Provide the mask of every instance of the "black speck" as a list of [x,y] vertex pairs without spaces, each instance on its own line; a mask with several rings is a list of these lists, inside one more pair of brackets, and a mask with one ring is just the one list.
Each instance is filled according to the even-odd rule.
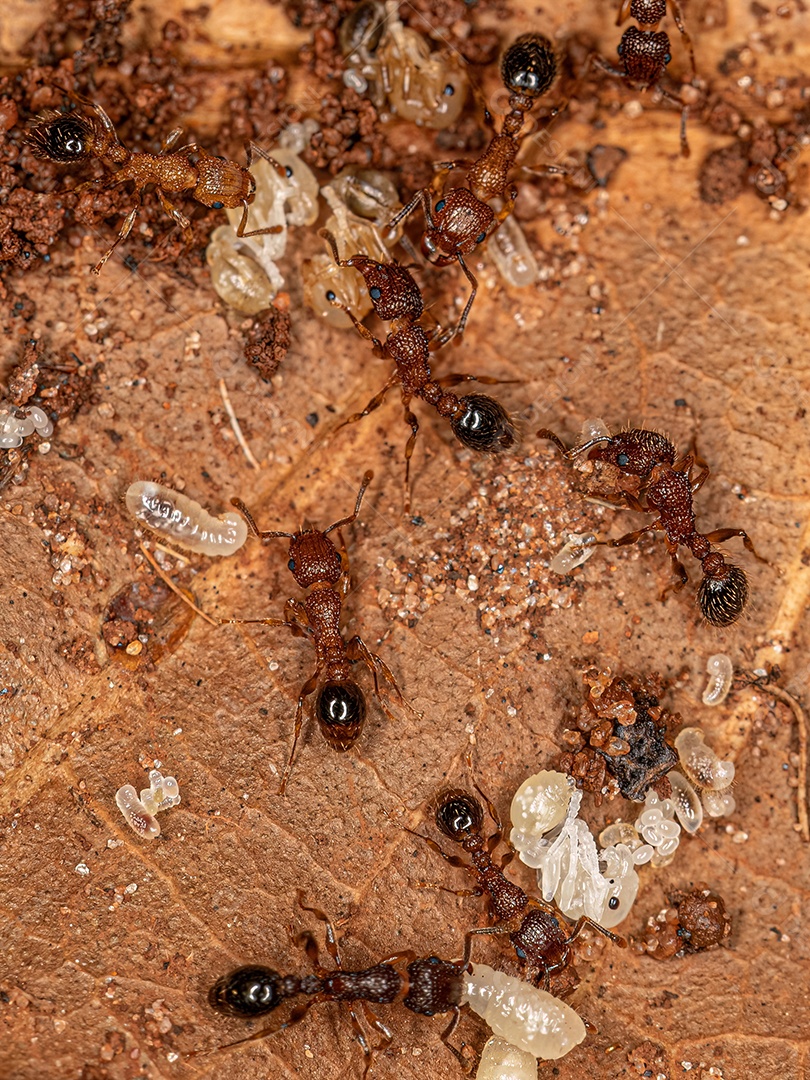
[[686,399],[680,398],[674,401],[675,407],[686,407],[687,403]]
[[307,415],[306,420],[309,425],[314,428],[319,422],[319,418],[317,413],[314,412]]

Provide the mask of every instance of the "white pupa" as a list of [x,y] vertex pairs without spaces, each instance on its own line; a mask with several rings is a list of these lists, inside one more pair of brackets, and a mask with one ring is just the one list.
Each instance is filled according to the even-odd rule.
[[499,1036],[492,1036],[483,1048],[476,1073],[476,1080],[537,1080],[538,1072],[537,1060],[534,1055],[513,1045]]
[[696,727],[688,727],[681,730],[675,740],[675,747],[678,752],[682,770],[691,781],[700,787],[718,791],[724,790],[730,786],[735,777],[735,765],[729,760],[721,760],[712,748],[706,744],[704,731]]
[[155,815],[179,804],[181,800],[178,782],[174,777],[163,777],[158,770],[154,769],[149,772],[150,788],[142,789],[139,796],[133,785],[123,785],[116,793],[116,802],[129,826],[143,839],[153,839],[160,835],[161,830]]
[[521,1050],[544,1060],[558,1060],[585,1039],[586,1031],[583,1021],[571,1007],[547,992],[519,979],[495,970],[486,965],[472,964],[470,973],[465,975],[462,1002],[484,1019],[494,1033]]
[[596,537],[592,532],[582,534],[571,534],[567,542],[550,561],[549,568],[554,574],[566,575],[576,568],[584,564],[594,553],[596,549]]
[[183,494],[150,481],[136,481],[128,489],[124,498],[130,514],[141,524],[178,546],[196,553],[212,556],[231,556],[244,545],[247,537],[247,524],[235,511],[220,518],[214,517],[194,500]]

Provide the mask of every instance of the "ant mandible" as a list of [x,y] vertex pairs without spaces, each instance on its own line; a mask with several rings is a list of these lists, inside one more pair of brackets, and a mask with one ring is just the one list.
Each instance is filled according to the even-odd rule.
[[[743,612],[749,595],[747,578],[742,568],[727,562],[721,553],[712,549],[712,545],[739,536],[746,547],[761,563],[771,564],[756,552],[753,543],[745,530],[724,528],[703,535],[696,528],[693,498],[711,473],[707,463],[699,457],[693,443],[691,452],[676,458],[675,446],[659,433],[645,429],[632,429],[613,436],[599,436],[569,451],[555,434],[542,428],[537,436],[551,440],[568,459],[589,449],[589,459],[608,462],[624,473],[638,478],[643,482],[636,494],[625,489],[613,504],[644,513],[658,513],[658,518],[643,527],[620,538],[595,543],[615,547],[636,543],[645,533],[654,530],[663,530],[676,579],[660,594],[663,601],[670,591],[679,592],[688,582],[688,572],[677,556],[679,546],[686,546],[700,562],[703,577],[698,590],[697,600],[703,617],[714,626],[725,627],[733,624]],[[694,480],[690,474],[696,465],[700,470]]]
[[[421,245],[425,254],[435,266],[445,266],[457,261],[471,285],[471,292],[454,333],[458,341],[463,333],[477,292],[477,281],[464,259],[512,214],[518,190],[508,182],[508,175],[514,164],[521,144],[520,134],[527,114],[537,99],[549,89],[557,76],[558,64],[552,43],[544,35],[529,33],[518,38],[505,53],[501,65],[501,75],[509,96],[509,111],[504,118],[501,132],[494,135],[488,147],[476,161],[454,160],[434,164],[436,174],[430,186],[419,190],[407,205],[392,218],[389,227],[394,227],[421,205],[427,222]],[[449,173],[458,168],[466,168],[466,187],[449,188],[433,205],[433,197],[440,192]],[[497,198],[503,205],[495,211],[488,202]],[[485,119],[491,123],[491,115],[485,110]]]
[[[312,1006],[329,1001],[349,1002],[352,1027],[367,1059],[363,1077],[367,1077],[372,1067],[375,1054],[389,1046],[394,1035],[366,1003],[401,1004],[412,1012],[428,1016],[451,1012],[453,1018],[439,1037],[467,1072],[469,1067],[461,1052],[449,1042],[459,1020],[464,976],[470,961],[471,935],[466,934],[463,957],[455,962],[432,956],[420,957],[412,950],[399,952],[364,970],[354,971],[344,969],[334,927],[324,911],[306,905],[299,890],[298,904],[325,924],[326,949],[336,965],[332,971],[320,966],[318,945],[310,931],[304,931],[295,939],[304,949],[316,972],[309,976],[283,975],[270,968],[254,965],[242,967],[219,979],[209,992],[209,1002],[213,1008],[226,1014],[250,1019],[272,1013],[287,1000],[304,995],[309,999],[295,1006],[284,1022],[273,1024],[219,1049],[224,1049],[267,1037],[303,1021]],[[353,1006],[358,1000],[367,1023],[383,1036],[383,1043],[371,1049]]]
[[626,947],[626,941],[584,915],[577,919],[572,928],[562,925],[563,913],[555,906],[530,897],[516,884],[508,879],[503,872],[516,853],[512,848],[506,852],[497,866],[491,856],[499,843],[504,840],[502,825],[496,809],[476,784],[476,789],[484,800],[495,825],[495,831],[486,841],[482,833],[484,813],[481,803],[466,791],[453,789],[440,793],[435,804],[435,823],[443,834],[459,844],[471,861],[446,853],[434,840],[407,829],[424,841],[448,863],[465,870],[477,879],[478,886],[471,890],[447,890],[461,896],[488,894],[496,925],[474,930],[469,934],[508,934],[518,957],[528,968],[533,982],[548,990],[551,976],[568,968],[572,971],[571,981],[556,992],[558,997],[571,992],[579,984],[571,961],[571,943],[588,927],[599,932],[621,947]]
[[158,155],[129,150],[120,142],[111,120],[101,106],[74,94],[67,94],[75,101],[94,110],[95,117],[78,112],[64,114],[54,110],[45,110],[36,120],[28,135],[28,141],[35,156],[60,164],[78,164],[97,158],[107,166],[111,164],[122,166],[114,174],[79,184],[74,191],[95,187],[100,190],[110,189],[131,181],[135,186],[136,204],[126,216],[116,239],[92,270],[97,275],[118,245],[129,236],[141,206],[143,189],[154,184],[163,209],[184,230],[190,229],[190,220],[169,202],[164,191],[190,191],[193,199],[206,206],[216,209],[244,207],[237,231],[239,237],[280,232],[283,226],[275,225],[246,232],[250,204],[255,199],[256,183],[250,169],[254,152],[266,160],[286,179],[283,167],[254,142],[246,143],[247,166],[212,155],[195,143],[172,150],[182,134],[182,128],[173,129],[165,139]]
[[678,0],[620,0],[616,22],[617,27],[629,17],[634,18],[639,25],[628,27],[623,33],[617,51],[622,61],[623,69],[618,69],[596,54],[591,59],[593,63],[607,73],[637,85],[643,90],[655,87],[664,99],[681,107],[681,154],[687,158],[690,152],[686,134],[688,106],[682,99],[662,86],[660,81],[671,58],[671,47],[668,35],[659,29],[660,22],[665,18],[668,3],[689,55],[693,81],[696,77],[694,49],[690,38],[686,31]]
[[442,388],[471,380],[494,385],[503,380],[454,372],[436,380],[431,377],[430,350],[450,339],[445,334],[432,343],[419,321],[423,313],[422,295],[409,269],[395,262],[384,265],[364,255],[355,255],[345,260],[340,259],[335,238],[325,229],[320,234],[329,242],[337,266],[353,267],[363,276],[376,314],[382,320],[391,322],[393,327],[383,343],[376,338],[347,307],[332,299],[333,303],[344,310],[362,336],[373,343],[376,355],[393,361],[396,367],[379,393],[375,395],[362,412],[351,415],[340,426],[356,422],[368,415],[382,404],[389,389],[400,384],[406,422],[412,428],[405,452],[405,514],[410,512],[409,478],[410,462],[419,428],[418,420],[410,408],[410,400],[416,396],[437,410],[439,415],[448,420],[455,436],[464,446],[482,453],[499,453],[510,449],[518,443],[518,432],[501,404],[487,395],[473,394],[460,397]]

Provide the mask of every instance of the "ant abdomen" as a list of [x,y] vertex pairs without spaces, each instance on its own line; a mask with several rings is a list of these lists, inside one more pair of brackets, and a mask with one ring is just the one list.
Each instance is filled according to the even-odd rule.
[[551,41],[543,35],[535,33],[529,33],[520,36],[506,51],[501,62],[501,75],[506,89],[511,92],[533,98],[540,96],[548,90],[556,78],[558,71],[557,57]]
[[465,835],[480,832],[484,819],[483,808],[476,798],[458,789],[452,789],[439,794],[437,798],[435,816],[437,826],[445,835],[459,842]]
[[722,576],[718,573],[709,574],[705,573],[699,588],[697,599],[702,615],[711,625],[722,628],[732,625],[740,616],[745,608],[749,592],[747,577],[740,566],[724,564]]
[[409,991],[403,1002],[405,1007],[416,1013],[428,1016],[449,1011],[460,1004],[463,989],[463,985],[459,975],[459,967],[457,963],[452,963],[434,956],[417,959],[408,965]]
[[500,403],[486,395],[474,394],[459,398],[462,409],[450,418],[450,424],[457,439],[467,448],[483,453],[502,453],[514,447],[519,443],[519,433],[506,411]]
[[209,990],[208,1001],[214,1009],[227,1014],[248,1017],[258,1016],[272,1011],[279,1006],[289,994],[284,992],[283,977],[277,972],[264,966],[247,966],[235,970],[226,976],[221,977]]
[[39,158],[62,164],[71,164],[84,161],[89,157],[88,136],[92,139],[93,131],[92,124],[87,118],[75,113],[63,114],[53,110],[46,110],[37,119],[35,125],[28,134],[28,141],[34,155]]
[[315,714],[325,740],[336,751],[347,751],[355,744],[362,730],[366,715],[366,704],[364,695],[360,688],[352,681],[327,681],[318,692],[315,705]]

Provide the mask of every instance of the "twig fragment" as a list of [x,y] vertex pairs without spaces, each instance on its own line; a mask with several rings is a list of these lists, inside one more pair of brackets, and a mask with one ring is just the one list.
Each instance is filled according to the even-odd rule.
[[261,469],[260,463],[256,459],[246,441],[242,432],[228,393],[227,387],[224,379],[219,379],[219,387],[224,406],[229,417],[232,429],[237,440],[244,453],[247,460],[251,467],[257,470]]
[[208,615],[197,606],[165,573],[160,567],[146,547],[141,542],[139,545],[141,551],[153,569],[165,584],[198,615],[211,625],[216,626],[220,624],[217,621]]

